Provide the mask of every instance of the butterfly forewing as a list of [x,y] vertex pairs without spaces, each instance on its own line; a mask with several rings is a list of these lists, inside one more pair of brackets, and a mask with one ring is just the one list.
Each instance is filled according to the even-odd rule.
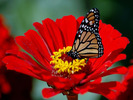
[[72,52],[76,52],[77,53],[79,58],[83,58],[85,57],[90,58],[101,57],[103,54],[103,47],[99,33],[99,21],[100,17],[98,9],[94,8],[92,9],[88,12],[86,16],[81,23],[76,35],[75,38],[72,48]]

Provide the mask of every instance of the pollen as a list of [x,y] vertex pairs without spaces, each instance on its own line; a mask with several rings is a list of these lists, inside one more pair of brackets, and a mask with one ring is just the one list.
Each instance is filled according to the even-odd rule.
[[50,62],[51,65],[53,65],[53,67],[58,74],[64,73],[67,74],[65,73],[69,74],[73,74],[80,71],[80,69],[81,71],[84,66],[85,68],[87,58],[86,60],[86,58],[82,59],[72,59],[69,55],[68,57],[67,52],[68,52],[73,48],[70,46],[67,47],[66,48],[64,47],[63,49],[59,49],[58,52],[53,52],[53,55],[51,56],[52,60]]

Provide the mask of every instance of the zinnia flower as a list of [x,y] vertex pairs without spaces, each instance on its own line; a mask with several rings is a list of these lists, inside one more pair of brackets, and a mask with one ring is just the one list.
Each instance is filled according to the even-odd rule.
[[5,70],[5,65],[2,61],[2,60],[5,56],[6,49],[7,50],[12,49],[16,49],[14,50],[18,49],[17,45],[16,45],[14,40],[12,36],[10,36],[10,32],[6,25],[4,23],[4,19],[2,15],[0,15],[0,96],[2,92],[3,93],[6,94],[10,92],[10,87],[11,89],[10,85],[6,79],[5,74],[6,68]]
[[133,94],[132,96],[133,92],[133,65],[132,65],[128,67],[128,72],[127,73],[122,80],[122,85],[126,87],[126,89],[122,91],[117,91],[118,96],[115,96],[117,97],[113,100],[133,100]]
[[119,66],[115,68],[107,70],[109,67],[116,62],[125,59],[127,55],[121,53],[126,47],[129,42],[126,37],[122,37],[120,33],[110,25],[105,24],[100,21],[99,31],[102,41],[104,49],[104,53],[102,57],[98,58],[90,58],[87,62],[85,58],[80,60],[78,59],[73,59],[66,54],[71,50],[71,49],[77,30],[80,24],[84,17],[80,17],[76,20],[74,16],[70,15],[71,16],[65,16],[61,19],[57,19],[55,22],[48,18],[42,21],[42,24],[37,22],[33,24],[38,32],[30,29],[24,35],[26,36],[20,36],[16,37],[16,41],[27,53],[19,51],[11,50],[7,51],[8,56],[3,59],[6,64],[7,69],[14,70],[18,72],[26,74],[36,78],[43,81],[46,81],[51,88],[44,88],[42,91],[44,98],[49,98],[58,94],[61,93],[68,95],[77,94],[83,94],[87,92],[92,92],[100,94],[104,96],[109,99],[113,99],[116,93],[115,90],[117,89],[121,90],[125,87],[121,87],[121,83],[116,81],[110,82],[102,82],[102,77],[107,76],[113,74],[125,74],[128,69],[123,66]]

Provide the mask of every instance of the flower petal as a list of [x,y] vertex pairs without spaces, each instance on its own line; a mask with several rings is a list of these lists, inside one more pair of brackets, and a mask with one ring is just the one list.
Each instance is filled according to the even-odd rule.
[[54,82],[50,80],[54,79],[53,78],[53,77],[50,72],[47,72],[45,71],[41,73],[42,80],[48,82],[50,84]]
[[[103,36],[104,41],[105,40],[108,38],[111,38],[109,39],[113,40],[117,38],[121,37],[122,34],[118,31],[115,29],[114,30],[114,26],[113,28],[110,24],[101,23],[103,22],[100,20],[99,25],[99,33],[102,38]],[[115,34],[114,35],[114,33],[115,33]],[[105,37],[106,37],[106,38],[105,39]]]
[[43,58],[48,60],[49,62],[51,60],[50,55],[51,57],[50,52],[45,43],[43,40],[36,31],[32,30],[28,30],[24,35],[26,35],[24,36],[34,44],[34,48],[38,49],[37,50]]
[[64,47],[64,43],[62,42],[64,42],[62,37],[63,37],[61,32],[54,21],[50,19],[46,18],[48,19],[43,20],[43,26],[47,28],[46,30],[45,28],[45,32],[47,30],[48,31],[50,36],[54,43],[53,43],[56,49],[54,50],[58,51],[58,50],[63,48]]
[[[46,81],[47,81],[49,77],[52,77],[51,74],[52,73],[46,70],[44,69],[46,68],[44,68],[37,63],[28,55],[26,53],[15,50],[9,50],[5,53],[7,54],[11,54],[18,58],[19,59],[20,59],[27,63],[31,66],[32,66],[30,70],[35,74],[41,77],[41,80]],[[23,68],[27,69],[29,68],[24,66]],[[20,67],[21,70],[21,67],[20,66],[17,67],[19,68]]]
[[49,47],[50,53],[51,55],[53,51],[54,53],[55,50],[54,43],[51,37],[50,36],[46,26],[43,25],[37,22],[36,22],[32,24],[34,25],[34,26],[38,31],[41,36],[42,36],[43,40],[47,46],[48,49]]
[[13,55],[16,57],[18,57],[18,58],[23,60],[29,64],[34,67],[37,67],[39,69],[44,70],[44,68],[42,69],[31,57],[27,54],[23,52],[16,50],[10,50],[6,51],[6,54],[10,55],[8,54]]
[[77,24],[78,28],[77,26],[78,29],[81,23],[84,18],[84,16],[82,16],[77,19],[77,22],[78,26]]
[[120,66],[113,68],[104,72],[98,76],[93,79],[96,79],[97,78],[106,76],[114,74],[126,74],[128,70],[125,66]]
[[126,54],[119,54],[117,57],[112,60],[112,64],[113,63],[117,62],[121,60],[125,60],[126,58]]
[[108,66],[112,65],[112,62],[110,61],[108,61],[106,62],[96,70],[91,74],[87,76],[88,77],[80,82],[83,83],[84,83],[88,81],[92,80],[97,76],[99,76],[99,74],[105,71],[107,71],[105,70],[109,67]]
[[56,77],[52,79],[53,83],[52,83],[56,88],[61,89],[69,90],[70,88],[74,86],[74,85],[73,81],[69,79],[65,79],[64,77],[64,79],[61,77]]
[[71,75],[71,78],[74,84],[78,84],[85,76],[87,74],[83,73],[80,73],[82,74],[75,74]]
[[58,90],[50,88],[44,88],[42,91],[42,93],[43,97],[47,99],[52,97],[62,92],[61,90]]
[[75,74],[71,75],[71,79],[59,77],[52,79],[53,80],[53,84],[54,84],[56,88],[60,89],[64,89],[68,90],[69,89],[80,82],[84,77],[85,75],[85,73],[80,73],[82,74]]
[[[98,69],[98,67],[100,67],[104,62],[105,64],[105,62],[110,60],[111,61],[115,59],[120,53],[121,52],[123,51],[129,42],[127,38],[123,37],[119,38],[113,41],[112,43],[113,44],[109,46],[108,44],[108,51],[105,47],[105,50],[103,50],[107,52],[104,52],[103,56],[97,59],[95,59],[97,60],[93,62],[95,63],[92,63],[94,69],[92,70]],[[91,59],[90,60],[91,62]]]
[[73,91],[76,93],[78,93],[83,94],[89,91],[90,92],[92,92],[100,94],[104,96],[109,99],[114,99],[115,98],[117,94],[114,90],[121,90],[126,88],[122,86],[120,82],[108,82],[104,83],[96,84],[92,82],[88,82],[90,83],[86,83],[85,85],[78,87]]
[[46,67],[44,68],[46,68],[50,70],[51,70],[51,66],[47,60],[43,58],[42,57],[40,53],[38,52],[37,48],[35,48],[34,44],[29,40],[25,37],[23,36],[19,36],[15,38],[17,43],[25,50],[33,56],[38,62],[44,66]]
[[71,16],[64,16],[61,20],[60,24],[60,28],[63,34],[66,46],[72,46],[72,45],[74,41],[75,35],[77,31],[77,24],[76,20],[74,16],[70,15]]
[[34,71],[33,67],[24,61],[16,57],[12,56],[6,56],[3,60],[3,61],[6,65],[7,69],[14,70],[21,73],[29,75],[38,79],[41,79],[41,77],[37,75],[32,71]]

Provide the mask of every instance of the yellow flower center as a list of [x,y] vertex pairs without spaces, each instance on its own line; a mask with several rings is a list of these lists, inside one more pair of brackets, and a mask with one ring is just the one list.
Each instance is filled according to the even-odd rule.
[[72,59],[69,55],[68,57],[67,52],[68,52],[73,48],[70,46],[66,47],[67,48],[64,47],[63,49],[59,49],[59,51],[57,52],[53,52],[53,55],[51,56],[52,60],[51,59],[50,64],[51,64],[55,67],[53,67],[56,71],[58,74],[64,73],[71,74],[75,74],[73,73],[80,71],[78,70],[82,70],[82,67],[85,67],[86,63],[87,58],[86,60],[86,58],[82,59]]

